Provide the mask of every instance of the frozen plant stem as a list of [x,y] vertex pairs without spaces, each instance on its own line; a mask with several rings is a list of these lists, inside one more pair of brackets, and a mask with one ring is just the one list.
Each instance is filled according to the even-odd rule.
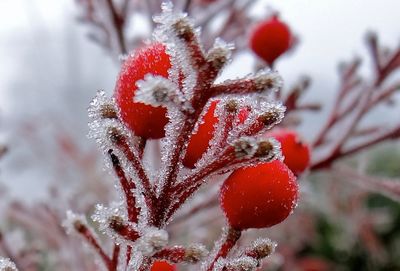
[[[356,145],[345,147],[348,141],[359,134],[366,134],[358,132],[364,130],[373,132],[383,130],[380,126],[373,129],[359,127],[360,122],[371,110],[391,97],[396,91],[400,89],[400,82],[398,81],[385,86],[388,77],[400,68],[400,48],[395,49],[387,59],[383,57],[375,34],[370,34],[367,39],[367,43],[369,47],[374,67],[375,77],[372,82],[364,82],[358,77],[357,73],[360,66],[360,60],[356,59],[346,66],[341,75],[341,87],[331,112],[327,121],[316,137],[313,144],[314,149],[324,146],[327,142],[332,141],[329,153],[312,164],[310,168],[316,170],[330,167],[333,162],[340,158],[354,153],[385,140],[392,139],[400,137],[400,124],[390,129],[383,131],[377,135],[373,135]],[[342,130],[341,134],[336,138],[332,139],[328,139],[328,134],[332,132],[336,126],[350,118],[349,122]],[[357,95],[350,95],[351,92],[355,93]],[[343,104],[347,105],[343,108]]]
[[[93,218],[99,223],[102,231],[114,239],[116,245],[111,258],[105,253],[84,223],[75,222],[75,228],[101,257],[104,263],[110,271],[122,265],[131,270],[149,270],[155,259],[163,259],[175,263],[183,262],[194,263],[200,261],[206,252],[201,246],[187,246],[168,247],[168,234],[164,229],[176,212],[205,182],[210,176],[225,173],[244,166],[268,162],[280,157],[279,145],[272,139],[258,137],[281,120],[285,110],[283,106],[267,97],[269,93],[279,90],[281,86],[281,79],[277,73],[267,70],[245,78],[227,81],[216,85],[214,81],[229,59],[232,47],[218,40],[209,51],[205,52],[199,40],[199,34],[194,28],[193,22],[183,14],[174,13],[169,5],[163,5],[163,13],[155,19],[160,25],[156,32],[156,40],[161,46],[151,48],[165,49],[171,65],[168,78],[153,76],[151,72],[142,80],[137,82],[137,96],[125,98],[152,106],[165,106],[170,117],[162,144],[162,166],[159,174],[155,177],[143,161],[143,154],[147,138],[135,136],[135,130],[127,127],[121,117],[123,108],[118,108],[116,101],[106,97],[102,91],[93,101],[89,110],[91,134],[100,144],[111,163],[111,167],[117,178],[123,202],[115,204],[111,208],[99,206]],[[209,108],[208,103],[218,101],[214,114],[217,120],[213,137],[204,153],[198,163],[190,170],[183,171],[183,163],[187,150],[188,143],[202,124],[202,119]],[[208,270],[212,270],[214,263],[220,258],[226,257],[241,235],[241,231],[229,228],[223,244]],[[123,250],[126,260],[118,262],[119,256]],[[140,69],[140,60],[135,63],[135,70]]]
[[214,258],[211,262],[210,266],[207,269],[207,271],[212,271],[214,266],[216,262],[219,258],[225,258],[238,241],[241,235],[241,230],[237,230],[230,227],[227,230],[226,235],[223,237],[224,239],[221,246],[218,251]]

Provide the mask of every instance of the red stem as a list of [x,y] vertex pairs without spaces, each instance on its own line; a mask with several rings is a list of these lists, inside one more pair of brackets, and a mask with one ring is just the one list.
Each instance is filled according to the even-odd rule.
[[128,218],[130,222],[136,223],[138,220],[138,215],[140,211],[140,209],[136,206],[136,202],[135,197],[132,190],[135,189],[135,185],[132,181],[127,179],[123,169],[122,168],[120,164],[120,162],[117,156],[113,153],[111,149],[108,152],[111,159],[114,171],[116,174],[120,182],[120,185],[125,195],[126,205],[128,214]]
[[105,253],[103,249],[99,244],[96,239],[86,225],[83,224],[79,222],[76,222],[75,227],[75,228],[80,235],[86,240],[89,245],[93,247],[93,248],[101,258],[109,271],[114,271],[112,261],[109,256]]
[[212,261],[207,271],[212,271],[215,264],[220,257],[225,258],[238,241],[241,235],[241,230],[237,230],[232,228],[228,228],[228,231],[224,241],[218,252]]
[[125,18],[121,17],[118,13],[116,9],[112,0],[106,0],[106,2],[111,13],[112,20],[115,32],[116,33],[118,42],[120,49],[121,54],[126,54],[127,50],[125,42],[124,30]]

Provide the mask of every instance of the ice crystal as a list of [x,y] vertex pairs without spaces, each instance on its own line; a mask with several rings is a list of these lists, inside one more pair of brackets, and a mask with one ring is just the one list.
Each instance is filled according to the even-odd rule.
[[137,249],[141,251],[145,256],[149,256],[155,252],[155,251],[159,250],[164,247],[168,244],[168,235],[167,231],[163,230],[153,227],[147,227],[145,230],[144,228],[141,234],[143,236],[138,240],[137,245],[138,245]]
[[271,239],[265,238],[258,238],[258,239],[254,241],[249,249],[249,251],[256,253],[257,257],[257,258],[261,259],[266,257],[272,254],[275,250],[277,246],[277,243],[270,240]]
[[176,89],[179,87],[169,80],[163,77],[159,76],[154,76],[148,73],[144,79],[137,82],[136,84],[138,88],[137,92],[136,92],[134,97],[136,101],[155,106],[159,106],[161,105],[165,106],[169,103],[179,103],[176,96]]
[[15,264],[8,258],[1,258],[0,256],[0,271],[17,271],[17,268]]
[[85,216],[78,214],[73,213],[72,211],[68,210],[66,215],[66,219],[63,221],[62,225],[66,230],[67,233],[70,234],[77,232],[81,226],[87,226],[87,221],[85,217]]
[[205,246],[201,244],[192,244],[186,249],[185,254],[185,260],[190,263],[195,263],[204,259],[208,254],[209,253]]
[[256,270],[256,269],[258,265],[258,261],[252,257],[247,256],[243,256],[238,258],[227,261],[226,266],[227,269],[231,271],[251,271]]

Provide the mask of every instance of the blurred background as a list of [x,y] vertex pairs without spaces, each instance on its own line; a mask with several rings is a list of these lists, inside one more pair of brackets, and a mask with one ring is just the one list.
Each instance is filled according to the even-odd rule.
[[[0,142],[7,150],[0,161],[1,211],[0,229],[11,234],[10,240],[26,240],[23,230],[15,216],[10,215],[10,210],[27,214],[32,206],[44,203],[62,213],[69,208],[89,212],[95,203],[109,200],[114,197],[109,188],[113,186],[109,173],[103,170],[103,159],[94,142],[86,137],[88,130],[87,106],[98,90],[104,90],[111,96],[121,62],[116,51],[99,45],[92,36],[92,26],[81,18],[85,16],[81,1],[65,0],[0,0]],[[280,226],[266,231],[266,235],[281,241],[279,253],[265,265],[265,270],[400,270],[400,208],[398,200],[400,193],[390,197],[374,191],[364,182],[352,181],[331,172],[312,171],[301,179],[303,194],[297,213]],[[340,82],[338,71],[339,63],[358,57],[364,60],[359,73],[366,78],[373,77],[371,58],[365,45],[366,32],[371,31],[378,33],[381,44],[389,48],[398,48],[400,40],[399,0],[324,0],[260,0],[248,12],[255,21],[264,19],[269,13],[278,12],[281,19],[287,23],[298,38],[298,42],[291,51],[280,58],[275,67],[282,75],[287,90],[297,82],[299,77],[305,75],[312,79],[312,84],[301,100],[322,103],[321,111],[300,112],[297,116],[303,120],[296,128],[305,140],[311,142],[323,125],[332,107]],[[343,164],[362,169],[366,176],[400,179],[400,145],[397,139],[378,144],[344,160]],[[258,59],[246,46],[250,28],[240,37],[241,44],[234,60],[218,80],[242,76],[252,72]],[[389,127],[400,123],[400,95],[392,96],[393,106],[380,105],[368,114],[363,123],[377,123]],[[149,39],[151,26],[144,15],[135,14],[126,25],[126,33],[139,39]],[[25,270],[61,270],[54,267],[55,260],[50,260],[40,269]],[[198,238],[206,242],[211,233],[200,230]],[[388,81],[393,82],[400,78],[398,69]],[[38,241],[41,252],[46,251],[46,245]],[[82,270],[68,265],[65,270]],[[261,234],[250,232],[249,236]]]

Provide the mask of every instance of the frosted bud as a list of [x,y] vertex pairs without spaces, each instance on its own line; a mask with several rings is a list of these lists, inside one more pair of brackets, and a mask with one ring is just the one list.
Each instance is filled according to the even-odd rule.
[[150,255],[166,246],[168,243],[168,239],[169,237],[167,231],[153,227],[149,227],[151,228],[146,228],[144,232],[142,233],[142,237],[138,240],[139,244],[139,250],[141,250],[143,254],[148,255]]
[[278,103],[274,104],[269,104],[268,108],[262,110],[264,111],[259,117],[259,119],[265,126],[270,127],[278,123],[283,119],[286,108],[286,107],[280,104],[281,103]]
[[8,258],[1,258],[0,256],[0,271],[17,271],[16,265]]
[[173,102],[175,98],[175,94],[176,86],[168,79],[161,76],[154,76],[150,74],[147,74],[144,79],[137,82],[136,84],[138,88],[134,98],[136,102],[140,102],[151,105],[156,106],[164,105],[169,102]]
[[262,140],[257,143],[257,148],[254,155],[256,157],[262,157],[269,156],[273,150],[274,148],[273,144],[270,141],[266,140]]
[[89,114],[89,117],[93,119],[117,119],[118,117],[118,110],[115,103],[114,99],[110,98],[107,97],[104,91],[98,91],[95,97],[91,102],[88,110]]
[[271,239],[265,238],[260,238],[252,243],[250,250],[250,253],[254,253],[256,258],[259,259],[265,258],[266,257],[274,253],[277,243],[270,240]]
[[66,219],[63,221],[62,225],[66,230],[67,233],[70,234],[73,232],[77,232],[80,233],[84,232],[87,228],[87,224],[86,219],[83,215],[79,215],[72,212],[73,211],[68,210]]
[[218,70],[222,69],[222,68],[229,60],[231,56],[231,52],[234,48],[233,44],[228,44],[221,40],[222,39],[217,39],[214,44],[213,48],[210,49],[207,56],[207,61],[212,64],[213,67]]
[[237,101],[233,100],[230,100],[226,102],[225,106],[224,106],[226,111],[229,112],[236,112],[238,109],[238,105]]
[[174,24],[173,22],[172,28],[174,29],[176,34],[178,38],[188,41],[192,39],[194,36],[194,28],[192,24],[188,19],[189,18],[181,17],[183,18],[179,18]]
[[251,257],[247,256],[244,256],[233,260],[231,260],[226,264],[226,268],[229,270],[234,271],[250,271],[255,270],[258,266],[258,261],[255,259]]
[[190,246],[185,250],[185,255],[184,257],[186,262],[195,263],[200,261],[204,259],[208,254],[209,253],[205,246],[201,244],[194,244]]
[[279,73],[274,71],[261,71],[256,74],[253,80],[254,80],[254,84],[257,91],[262,92],[267,90],[270,91],[277,91],[282,88],[283,84],[283,80]]
[[126,226],[124,221],[122,217],[117,215],[114,215],[108,218],[109,226],[111,229],[117,232],[119,232],[125,228]]
[[233,145],[235,153],[236,158],[251,158],[255,154],[258,147],[258,145],[254,138],[248,137],[242,137],[233,143]]

